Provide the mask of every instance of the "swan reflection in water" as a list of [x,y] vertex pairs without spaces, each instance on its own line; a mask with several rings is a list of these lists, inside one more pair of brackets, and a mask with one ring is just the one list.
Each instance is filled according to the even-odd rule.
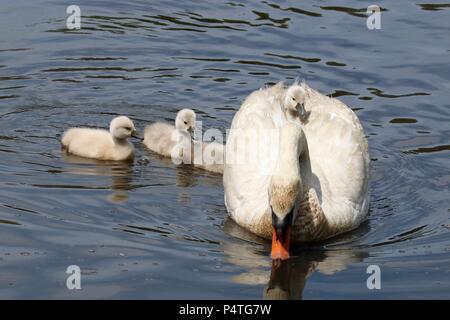
[[63,152],[62,157],[63,161],[72,166],[67,167],[67,172],[76,175],[87,175],[103,177],[110,177],[111,181],[110,186],[105,186],[104,189],[111,188],[111,194],[108,195],[108,200],[115,203],[125,203],[128,199],[128,191],[132,189],[133,171],[133,161],[102,161],[80,157]]
[[[223,227],[224,231],[233,237],[245,240],[231,243],[223,243],[222,248],[226,257],[227,261],[247,270],[247,271],[233,277],[233,281],[240,284],[253,285],[264,285],[263,298],[269,300],[297,300],[303,298],[303,291],[309,277],[316,272],[326,275],[332,275],[346,269],[350,265],[364,260],[369,254],[362,249],[353,249],[349,248],[337,250],[326,249],[322,246],[302,246],[293,252],[293,256],[285,261],[272,261],[268,256],[270,249],[270,243],[264,243],[264,248],[261,248],[261,239],[235,224],[230,218],[226,218]],[[367,231],[368,225],[364,224],[357,231],[341,236],[333,240],[333,243],[348,241]]]

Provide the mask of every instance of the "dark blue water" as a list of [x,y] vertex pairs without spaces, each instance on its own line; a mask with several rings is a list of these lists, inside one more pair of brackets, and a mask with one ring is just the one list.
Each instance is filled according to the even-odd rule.
[[[0,3],[0,267],[0,298],[257,298],[450,298],[450,3],[437,5],[402,1],[376,3],[383,7],[380,31],[366,28],[366,9],[373,1],[321,1],[311,4],[288,1],[76,1],[82,10],[82,30],[66,30],[66,9],[73,1],[19,0]],[[74,125],[106,127],[114,115],[129,115],[140,129],[153,121],[172,121],[177,110],[188,107],[196,111],[205,128],[227,129],[244,98],[256,88],[282,80],[291,81],[298,77],[321,92],[338,97],[356,111],[368,135],[371,157],[371,206],[369,218],[358,230],[323,243],[297,248],[297,258],[272,271],[268,243],[242,230],[226,217],[221,176],[189,167],[179,167],[138,145],[134,164],[100,163],[62,155],[59,142],[62,131]],[[82,290],[67,290],[65,269],[72,264],[82,267]],[[381,290],[368,290],[366,268],[374,264],[381,268]]]

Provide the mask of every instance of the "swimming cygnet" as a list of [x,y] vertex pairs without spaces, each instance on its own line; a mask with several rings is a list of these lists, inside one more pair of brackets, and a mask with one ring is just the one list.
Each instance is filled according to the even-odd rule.
[[[195,112],[190,109],[182,109],[177,114],[175,121],[175,126],[165,123],[158,122],[147,126],[144,131],[144,143],[147,148],[163,156],[170,157],[178,163],[192,164],[208,171],[222,173],[223,169],[224,146],[218,142],[205,143],[193,140],[193,133],[195,128],[196,116]],[[200,149],[202,157],[199,160],[197,154]]]
[[133,122],[127,117],[123,116],[115,117],[111,122],[109,131],[101,129],[81,128],[72,128],[67,130],[64,134],[61,141],[62,147],[72,154],[83,157],[101,160],[131,160],[134,156],[134,146],[127,140],[130,136],[138,138]]
[[165,123],[157,122],[145,127],[144,134],[144,138],[143,142],[146,147],[159,154],[168,157],[172,157],[173,160],[180,160],[185,163],[192,163],[192,135],[195,127],[196,115],[194,111],[190,109],[182,109],[177,114],[175,121],[175,126]]

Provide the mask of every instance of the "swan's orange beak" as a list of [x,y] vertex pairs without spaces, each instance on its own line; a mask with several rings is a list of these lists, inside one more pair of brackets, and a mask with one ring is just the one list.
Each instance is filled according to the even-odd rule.
[[274,213],[272,206],[272,227],[273,225],[272,243],[271,256],[273,260],[286,260],[290,257],[289,250],[290,252],[291,230],[293,220],[293,216],[294,208],[286,215],[284,217],[280,217]]
[[272,243],[271,255],[272,259],[277,260],[287,260],[290,256],[289,252],[290,248],[291,226],[287,225],[282,232],[278,232],[274,226],[273,230]]

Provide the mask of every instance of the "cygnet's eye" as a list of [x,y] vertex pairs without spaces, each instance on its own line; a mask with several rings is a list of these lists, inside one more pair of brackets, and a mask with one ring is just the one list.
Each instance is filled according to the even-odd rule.
[[291,97],[293,101],[295,101],[297,100],[293,97]]
[[187,125],[187,121],[183,121],[185,122],[183,123]]
[[130,131],[132,129],[129,127],[123,127],[128,131]]

